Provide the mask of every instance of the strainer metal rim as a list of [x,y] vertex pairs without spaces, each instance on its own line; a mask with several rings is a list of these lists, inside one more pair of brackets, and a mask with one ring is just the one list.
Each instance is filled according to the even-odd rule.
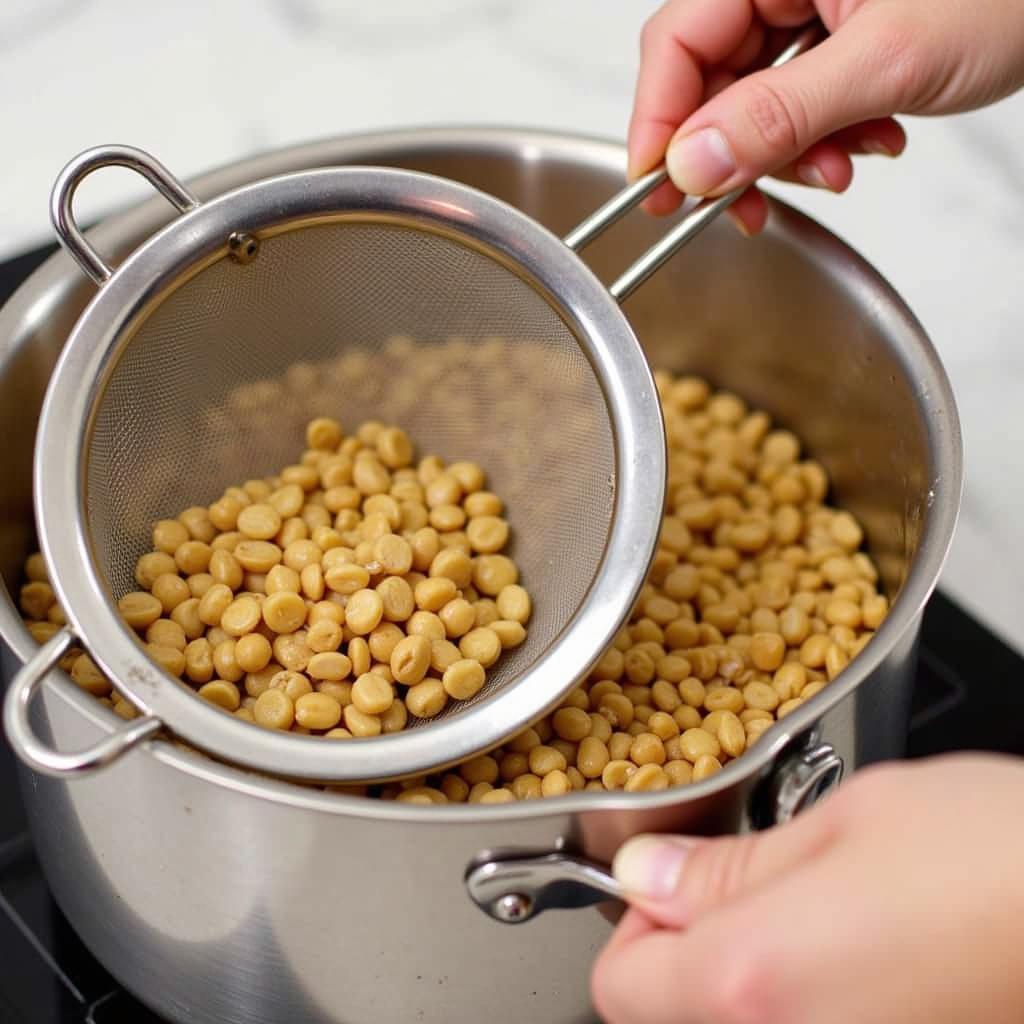
[[[344,167],[293,173],[242,186],[186,212],[134,251],[99,290],[76,324],[51,377],[39,424],[34,468],[35,506],[41,546],[71,627],[98,663],[145,714],[158,718],[175,736],[220,759],[272,774],[309,780],[364,782],[415,775],[461,761],[497,744],[550,709],[585,676],[626,619],[646,577],[659,535],[666,485],[666,459],[661,411],[651,371],[627,319],[602,283],[559,238],[510,205],[470,187],[422,173],[396,169]],[[206,704],[148,659],[129,628],[120,621],[91,553],[85,530],[85,450],[93,404],[104,374],[140,316],[191,273],[228,253],[228,238],[239,231],[258,236],[294,225],[300,218],[391,217],[465,241],[512,267],[545,291],[578,340],[604,392],[613,429],[617,484],[607,546],[585,602],[551,645],[515,682],[466,710],[428,726],[390,736],[331,744],[318,738],[262,730]]]

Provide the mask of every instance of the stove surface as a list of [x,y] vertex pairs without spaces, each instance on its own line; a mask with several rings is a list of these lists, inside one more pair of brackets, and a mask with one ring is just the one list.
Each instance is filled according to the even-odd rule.
[[[4,740],[0,744],[0,951],[0,1023],[5,1024],[167,1024],[124,991],[81,943],[52,900],[34,854],[18,792],[13,755]],[[934,596],[925,613],[907,756],[919,757],[962,748],[1024,754],[1024,659],[940,593]],[[0,265],[0,304],[52,250],[47,248]]]

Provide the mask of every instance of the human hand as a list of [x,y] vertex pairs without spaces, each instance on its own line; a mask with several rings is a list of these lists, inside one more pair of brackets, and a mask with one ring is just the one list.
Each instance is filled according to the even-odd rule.
[[918,763],[869,768],[790,824],[748,836],[701,840],[641,836],[622,846],[613,868],[633,904],[595,965],[592,982],[595,1005],[607,1024],[826,1024],[1018,1024],[1024,1017],[1024,875],[1024,825],[1017,811],[1024,796],[1024,765],[1007,757],[959,754]]
[[[681,195],[721,195],[767,174],[840,193],[853,180],[852,154],[900,155],[906,143],[903,129],[889,116],[897,113],[931,115],[959,112],[987,105],[1024,86],[1024,3],[1000,0],[669,0],[645,25],[641,40],[641,64],[629,134],[629,170],[634,178],[666,159],[671,182],[655,192],[645,205],[653,213],[667,213],[679,206]],[[779,68],[763,69],[766,44],[779,48],[779,29],[790,31],[818,15],[832,35],[812,50]],[[746,234],[760,231],[768,213],[764,199],[752,188],[729,211]]]

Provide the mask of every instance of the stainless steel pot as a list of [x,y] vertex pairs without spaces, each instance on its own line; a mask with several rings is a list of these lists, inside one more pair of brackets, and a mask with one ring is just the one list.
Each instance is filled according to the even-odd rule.
[[[899,754],[905,737],[920,615],[947,553],[961,493],[959,422],[947,379],[923,331],[892,289],[845,244],[777,201],[765,236],[745,242],[728,225],[716,224],[627,304],[626,310],[655,367],[698,372],[731,387],[796,431],[830,470],[839,500],[860,517],[895,605],[877,637],[843,675],[720,774],[695,786],[648,795],[581,794],[542,803],[432,808],[364,801],[267,779],[198,757],[163,740],[149,741],[100,774],[68,781],[21,772],[23,792],[44,870],[62,909],[99,959],[141,999],[172,1020],[216,1022],[480,1021],[589,1021],[588,967],[615,919],[614,885],[602,869],[624,837],[641,830],[734,831],[769,825],[796,814],[834,784],[843,770]],[[510,130],[439,129],[330,140],[241,162],[190,183],[201,198],[283,171],[349,162],[412,167],[461,180],[507,199],[562,234],[621,185],[625,156],[621,146],[587,139]],[[0,568],[12,593],[32,540],[30,477],[32,434],[49,371],[70,328],[93,292],[69,259],[59,254],[38,270],[0,313],[0,465],[4,481]],[[53,671],[33,712],[34,729],[55,747],[69,751],[95,744],[121,721]],[[122,257],[169,218],[171,212],[155,200],[100,226],[92,236],[102,250]],[[588,263],[607,281],[623,253],[648,246],[664,227],[638,216],[588,249]],[[5,592],[0,597],[5,677],[30,654],[34,645]]]

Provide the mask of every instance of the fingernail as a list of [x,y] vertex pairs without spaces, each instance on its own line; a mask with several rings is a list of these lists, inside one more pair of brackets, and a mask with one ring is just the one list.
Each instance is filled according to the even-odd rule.
[[893,150],[884,145],[881,141],[871,138],[861,139],[861,147],[866,153],[891,157],[896,155]]
[[654,900],[666,899],[675,892],[685,861],[693,845],[692,841],[681,837],[651,836],[639,836],[629,840],[618,850],[613,863],[613,874],[628,894]]
[[831,188],[820,169],[816,166],[812,164],[803,164],[798,166],[797,171],[798,176],[803,183],[813,187],[827,190]]
[[730,209],[726,211],[737,230],[746,238],[751,238],[752,234],[742,220],[733,210]]
[[667,151],[666,162],[670,176],[679,190],[690,195],[702,195],[719,186],[735,173],[736,164],[728,143],[722,132],[715,128],[706,128],[675,141]]

